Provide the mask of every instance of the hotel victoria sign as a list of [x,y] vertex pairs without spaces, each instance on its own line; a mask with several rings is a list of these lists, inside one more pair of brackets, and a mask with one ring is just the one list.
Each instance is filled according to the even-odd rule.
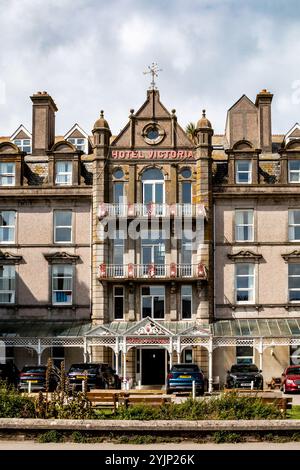
[[154,159],[162,160],[166,159],[166,160],[170,159],[181,160],[194,159],[193,151],[189,150],[139,150],[135,151],[131,150],[112,150],[111,155],[112,159],[142,159],[149,160]]

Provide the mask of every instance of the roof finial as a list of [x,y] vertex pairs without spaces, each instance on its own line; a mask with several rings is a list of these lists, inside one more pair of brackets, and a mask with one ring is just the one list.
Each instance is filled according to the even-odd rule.
[[104,112],[102,109],[100,112],[100,118],[104,118]]
[[202,117],[205,118],[206,116],[206,111],[204,108],[202,111]]
[[157,89],[155,81],[155,77],[158,77],[158,72],[162,71],[162,69],[159,69],[159,68],[158,64],[153,62],[150,67],[148,64],[148,72],[147,70],[142,73],[145,74],[151,74],[152,76],[152,78],[149,89],[151,90],[155,90]]

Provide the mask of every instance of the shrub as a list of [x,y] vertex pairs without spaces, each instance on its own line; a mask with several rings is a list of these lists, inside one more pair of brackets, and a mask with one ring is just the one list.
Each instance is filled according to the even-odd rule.
[[62,441],[62,435],[58,432],[55,430],[52,430],[48,431],[38,437],[38,442],[41,443],[57,443]]
[[29,397],[23,396],[16,390],[10,387],[8,387],[6,383],[0,383],[0,418],[35,418],[35,409],[33,401]]
[[190,420],[219,419],[281,419],[283,416],[279,409],[273,404],[267,404],[263,402],[259,398],[240,396],[234,393],[226,393],[216,398],[195,400],[189,399],[179,404],[169,403],[156,408],[149,405],[140,405],[126,407],[121,405],[117,410],[115,417],[117,419],[157,420],[162,419],[169,420],[173,419],[177,420],[181,419]]

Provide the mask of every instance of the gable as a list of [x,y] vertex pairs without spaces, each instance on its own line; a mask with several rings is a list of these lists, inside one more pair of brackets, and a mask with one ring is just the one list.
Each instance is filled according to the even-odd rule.
[[286,144],[290,142],[291,140],[300,138],[300,126],[298,122],[296,123],[295,123],[293,127],[288,131],[284,137],[284,140]]
[[[124,149],[128,148],[133,149],[144,149],[148,150],[180,148],[192,149],[193,145],[183,129],[178,125],[174,109],[171,114],[160,101],[158,90],[149,90],[147,93],[147,99],[135,114],[133,111],[130,116],[129,121],[114,140],[110,146]],[[160,138],[155,142],[147,141],[146,134],[147,128],[153,125],[159,129]]]
[[31,133],[21,124],[12,135],[10,138],[11,142],[12,141],[16,139],[31,139]]
[[249,141],[253,147],[258,148],[259,144],[258,114],[258,109],[252,101],[244,94],[228,111],[227,115],[226,130],[226,136],[229,143],[229,147],[232,148],[237,141]]

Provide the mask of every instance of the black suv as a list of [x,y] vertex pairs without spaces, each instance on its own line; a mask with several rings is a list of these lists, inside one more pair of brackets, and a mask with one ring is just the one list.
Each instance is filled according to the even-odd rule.
[[72,364],[68,372],[68,376],[70,387],[76,390],[82,390],[82,383],[86,378],[87,388],[88,390],[97,388],[101,389],[112,388],[121,388],[121,381],[117,374],[116,376],[116,371],[107,364],[99,363],[80,363],[76,364]]
[[233,388],[241,388],[256,389],[263,390],[263,377],[260,371],[255,364],[233,364],[229,372],[227,370],[226,384],[226,388],[230,389]]
[[17,387],[19,379],[19,371],[15,365],[11,362],[9,362],[4,364],[0,364],[0,379],[1,381],[5,381],[8,385],[12,385],[16,387]]
[[49,370],[48,385],[48,391],[52,392],[56,389],[60,381],[59,370],[53,365],[50,370],[47,366],[37,365],[39,366],[24,366],[20,373],[19,390],[24,392],[31,390],[32,392],[37,391],[46,391],[47,387],[47,369]]

